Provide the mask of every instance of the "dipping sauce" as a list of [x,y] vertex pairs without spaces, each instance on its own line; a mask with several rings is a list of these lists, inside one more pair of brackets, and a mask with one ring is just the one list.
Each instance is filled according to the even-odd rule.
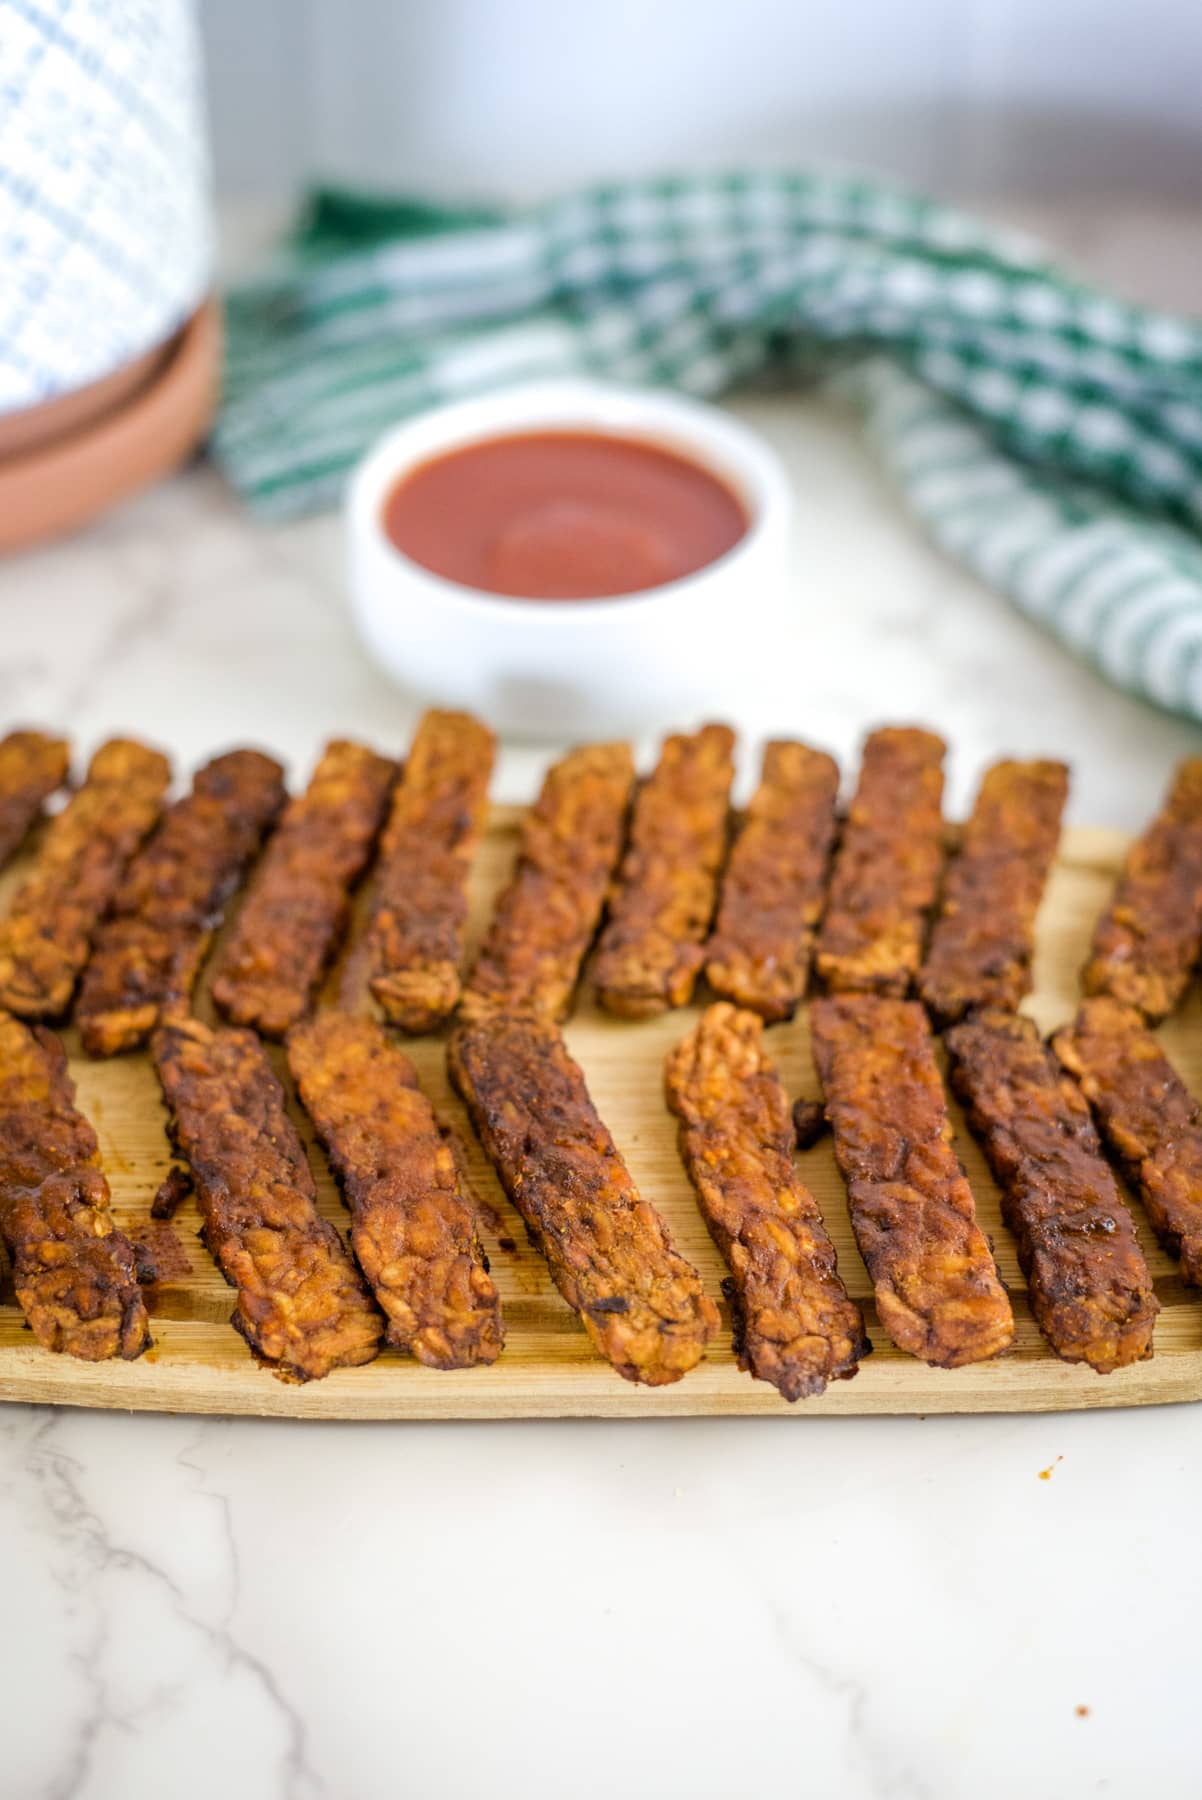
[[541,600],[582,600],[635,593],[673,582],[721,558],[747,534],[749,519],[741,500],[716,475],[686,457],[646,442],[594,432],[542,432],[477,441],[433,459],[403,477],[384,502],[383,523],[388,537],[410,560],[451,581],[499,595]]

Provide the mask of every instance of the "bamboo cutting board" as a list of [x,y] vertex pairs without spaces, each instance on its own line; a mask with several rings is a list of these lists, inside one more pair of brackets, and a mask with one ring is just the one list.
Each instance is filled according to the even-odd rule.
[[[1031,1411],[1149,1404],[1202,1398],[1202,1295],[1189,1290],[1132,1205],[1162,1306],[1152,1360],[1105,1377],[1051,1355],[1030,1316],[1013,1242],[1001,1223],[997,1192],[957,1113],[957,1139],[1017,1317],[1014,1349],[994,1362],[954,1371],[932,1370],[892,1348],[876,1320],[828,1139],[799,1159],[801,1171],[819,1199],[849,1291],[863,1304],[875,1350],[853,1380],[833,1383],[824,1396],[789,1406],[771,1387],[739,1371],[730,1349],[729,1318],[705,1361],[675,1386],[653,1390],[628,1385],[595,1353],[495,1182],[444,1076],[442,1039],[407,1045],[437,1108],[460,1128],[486,1215],[484,1235],[506,1312],[507,1345],[495,1366],[456,1372],[431,1371],[396,1352],[305,1386],[286,1385],[258,1366],[228,1322],[233,1299],[196,1235],[200,1222],[192,1199],[175,1216],[181,1266],[148,1290],[154,1347],[136,1362],[83,1363],[36,1347],[8,1288],[0,1289],[0,1399],[121,1409],[320,1418],[656,1417],[727,1414],[784,1415]],[[585,1002],[566,1031],[598,1106],[642,1191],[666,1215],[679,1248],[699,1265],[709,1291],[718,1299],[723,1271],[677,1157],[675,1125],[662,1102],[661,1073],[665,1053],[693,1022],[694,1008],[640,1024],[608,1019]],[[72,1032],[67,1036],[81,1107],[97,1128],[118,1222],[134,1234],[146,1225],[149,1204],[169,1165],[161,1104],[149,1060],[144,1054],[95,1064],[83,1057]],[[1040,916],[1035,988],[1029,1008],[1045,1031],[1069,1017],[1076,1004],[1076,977],[1094,920],[1109,891],[1126,845],[1118,833],[1068,831]],[[497,809],[474,874],[472,930],[478,936],[516,851],[519,811]],[[766,1039],[791,1094],[817,1095],[804,1016],[769,1031]],[[1193,1091],[1202,1089],[1202,1004],[1196,997],[1162,1032],[1169,1053]],[[317,1173],[323,1211],[342,1228],[347,1218],[308,1125],[293,1108]],[[211,1018],[203,991],[197,1009]]]

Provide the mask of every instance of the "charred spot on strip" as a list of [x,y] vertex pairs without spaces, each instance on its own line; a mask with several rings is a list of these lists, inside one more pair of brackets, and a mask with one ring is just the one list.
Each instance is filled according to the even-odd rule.
[[176,1166],[171,1168],[157,1190],[150,1207],[150,1214],[153,1219],[168,1221],[172,1219],[180,1206],[192,1193],[193,1185],[190,1171]]
[[798,1150],[806,1151],[814,1147],[829,1130],[829,1126],[824,1105],[819,1101],[799,1099],[793,1103],[792,1117],[795,1140]]

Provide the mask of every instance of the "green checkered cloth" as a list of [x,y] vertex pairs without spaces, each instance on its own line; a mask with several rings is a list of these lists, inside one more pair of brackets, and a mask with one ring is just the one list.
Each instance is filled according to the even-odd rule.
[[1031,243],[931,202],[861,180],[818,174],[763,173],[634,183],[577,194],[521,215],[378,201],[322,190],[268,275],[228,296],[226,390],[212,451],[235,488],[258,512],[278,519],[336,503],[348,469],[378,434],[415,411],[517,380],[582,373],[713,396],[744,382],[833,376],[851,398],[916,516],[936,541],[1117,684],[1162,706],[1202,719],[1202,333],[1195,321],[1125,304],[1070,278]]

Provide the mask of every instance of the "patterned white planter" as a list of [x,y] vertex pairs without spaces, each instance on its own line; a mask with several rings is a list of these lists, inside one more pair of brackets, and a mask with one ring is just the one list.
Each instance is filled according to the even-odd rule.
[[213,241],[200,60],[192,4],[181,0],[0,0],[0,416],[12,415],[62,397],[112,375],[167,340],[195,310],[212,285]]

